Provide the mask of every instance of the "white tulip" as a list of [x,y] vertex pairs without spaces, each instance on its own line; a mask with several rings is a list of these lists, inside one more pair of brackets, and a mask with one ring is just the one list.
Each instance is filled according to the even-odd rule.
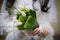
[[22,25],[22,22],[19,22],[18,20],[14,22],[14,26]]
[[13,17],[14,26],[22,25],[22,22],[19,21],[15,18],[17,17]]
[[22,16],[25,17],[26,17],[26,16],[25,12],[21,11]]

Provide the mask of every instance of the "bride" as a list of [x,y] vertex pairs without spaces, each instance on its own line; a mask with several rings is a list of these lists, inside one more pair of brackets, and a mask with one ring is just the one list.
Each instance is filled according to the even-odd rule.
[[[49,15],[51,12],[51,10],[49,10],[53,7],[47,7],[51,4],[49,4],[51,0],[16,0],[14,6],[16,8],[19,10],[19,8],[26,7],[28,9],[35,9],[36,11],[37,20],[39,24],[39,28],[34,29],[32,32],[30,32],[26,30],[19,30],[12,24],[14,24],[13,21],[14,19],[15,21],[13,13],[11,17],[12,20],[9,21],[6,26],[5,30],[8,34],[5,40],[53,40],[54,31],[51,25]],[[53,5],[52,4],[52,6],[53,6]]]

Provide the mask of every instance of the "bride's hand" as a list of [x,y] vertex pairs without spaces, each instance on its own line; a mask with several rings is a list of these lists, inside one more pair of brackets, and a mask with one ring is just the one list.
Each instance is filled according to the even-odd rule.
[[47,27],[43,27],[43,28],[42,32],[41,29],[38,34],[38,36],[44,37],[48,35],[49,32]]
[[48,35],[48,31],[47,28],[44,28],[42,32],[39,28],[37,28],[32,31],[24,30],[24,32],[30,36],[36,36],[34,35],[43,36],[44,37]]
[[34,36],[38,34],[40,30],[38,29],[40,28],[37,28],[32,31],[24,30],[24,32],[30,36]]

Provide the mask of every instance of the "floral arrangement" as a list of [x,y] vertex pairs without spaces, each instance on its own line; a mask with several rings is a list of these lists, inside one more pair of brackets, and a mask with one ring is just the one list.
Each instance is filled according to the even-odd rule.
[[39,26],[37,21],[36,18],[36,14],[35,10],[31,9],[29,9],[29,10],[25,8],[21,8],[20,10],[15,9],[17,10],[16,13],[16,18],[19,22],[23,22],[22,23],[21,25],[17,25],[17,28],[20,30],[33,30],[37,27]]

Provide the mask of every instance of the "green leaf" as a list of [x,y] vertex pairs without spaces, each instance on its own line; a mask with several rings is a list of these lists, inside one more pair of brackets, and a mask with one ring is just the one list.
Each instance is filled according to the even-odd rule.
[[18,14],[16,14],[16,19],[18,20],[20,15]]
[[31,9],[29,10],[30,14],[31,15],[36,18],[36,12],[33,10]]
[[16,27],[20,30],[24,30],[26,28],[22,27],[25,25],[19,25]]
[[24,23],[25,21],[26,23],[26,17],[24,17],[21,15],[20,14],[19,19],[20,21]]
[[29,29],[33,29],[33,26],[38,22],[36,22],[34,17],[30,16],[29,16],[24,26],[24,28]]

